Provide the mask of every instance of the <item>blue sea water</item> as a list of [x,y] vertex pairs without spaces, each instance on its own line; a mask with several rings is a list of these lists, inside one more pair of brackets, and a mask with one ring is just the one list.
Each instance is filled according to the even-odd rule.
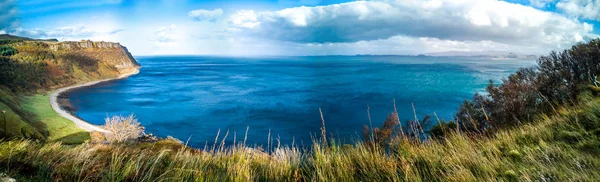
[[311,136],[319,136],[321,124],[319,109],[322,108],[328,134],[344,141],[360,138],[363,125],[368,125],[367,106],[369,106],[373,125],[380,126],[388,114],[392,112],[394,98],[402,122],[414,118],[412,104],[414,103],[418,117],[436,113],[441,118],[450,120],[461,102],[472,97],[475,92],[483,92],[490,79],[497,81],[522,67],[532,66],[535,61],[499,60],[483,60],[447,57],[374,56],[324,56],[320,57],[279,57],[257,58],[215,57],[137,57],[138,62],[143,66],[140,73],[125,79],[108,82],[72,91],[68,97],[77,110],[76,115],[94,124],[103,124],[106,116],[135,114],[147,132],[163,137],[172,136],[188,142],[193,146],[202,147],[207,143],[212,144],[219,129],[222,137],[229,131],[227,143],[232,143],[235,135],[237,141],[243,140],[247,127],[249,127],[247,143],[265,145],[269,134],[275,141],[279,140],[283,144],[310,144]]

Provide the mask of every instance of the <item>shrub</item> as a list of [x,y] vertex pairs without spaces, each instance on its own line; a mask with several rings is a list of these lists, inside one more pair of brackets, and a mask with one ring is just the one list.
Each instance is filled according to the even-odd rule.
[[92,132],[90,133],[91,141],[89,142],[94,143],[101,143],[105,141],[106,141],[106,137],[101,133],[96,131],[94,132]]
[[17,54],[18,52],[17,50],[10,46],[6,46],[2,45],[4,46],[0,46],[0,56],[11,56]]
[[363,132],[365,143],[372,144],[376,144],[380,146],[384,146],[392,137],[395,132],[396,126],[398,126],[398,120],[399,122],[398,116],[396,112],[393,112],[393,113],[389,115],[381,128],[376,128],[378,127],[373,128],[371,132],[369,128],[369,127],[365,125],[363,129]]
[[483,130],[489,126],[490,122],[487,115],[490,111],[488,110],[492,107],[489,107],[491,100],[488,98],[478,94],[474,94],[472,101],[464,101],[462,105],[460,106],[458,111],[455,116],[457,120],[458,126],[464,131],[479,131]]
[[133,115],[130,115],[126,117],[120,116],[115,116],[105,119],[106,124],[103,128],[112,133],[105,133],[106,139],[110,142],[116,143],[120,143],[134,140],[139,138],[144,131],[144,129],[139,122],[135,119]]
[[[599,84],[598,77],[600,73],[600,39],[595,39],[585,43],[580,43],[573,46],[568,50],[560,52],[552,52],[548,55],[540,58],[537,66],[530,68],[523,68],[503,79],[501,84],[497,85],[491,81],[486,90],[490,94],[484,95],[475,95],[471,101],[465,101],[459,108],[456,115],[458,125],[465,131],[480,131],[490,127],[497,128],[502,128],[516,126],[526,122],[535,120],[538,115],[553,113],[555,106],[563,105],[572,106],[578,103],[577,97],[584,91],[590,90],[594,93]],[[585,119],[589,120],[597,116],[589,115]],[[587,124],[596,125],[591,122]]]
[[506,79],[504,79],[502,84],[496,87],[491,81],[487,89],[491,102],[484,102],[492,112],[494,122],[492,124],[498,127],[513,126],[524,122],[533,120],[533,116],[543,111],[545,103],[538,93],[538,87],[536,78],[537,74],[535,70],[531,68],[524,68],[511,75]]
[[430,129],[429,134],[434,138],[440,138],[446,136],[447,133],[451,132],[456,130],[457,126],[455,122],[453,121],[449,121],[451,122],[446,122],[440,123],[434,126]]

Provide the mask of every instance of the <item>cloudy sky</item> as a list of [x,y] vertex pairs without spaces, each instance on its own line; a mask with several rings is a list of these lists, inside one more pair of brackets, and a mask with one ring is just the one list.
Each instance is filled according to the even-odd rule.
[[507,51],[532,54],[545,54],[552,50],[561,50],[578,42],[600,37],[600,0],[384,0],[362,1],[328,0],[210,0],[206,1],[174,0],[137,1],[121,0],[70,1],[56,0],[0,0],[0,33],[7,33],[36,38],[56,38],[60,40],[79,40],[83,39],[117,41],[124,45],[135,55],[226,55],[245,56],[268,55],[411,54],[451,51]]

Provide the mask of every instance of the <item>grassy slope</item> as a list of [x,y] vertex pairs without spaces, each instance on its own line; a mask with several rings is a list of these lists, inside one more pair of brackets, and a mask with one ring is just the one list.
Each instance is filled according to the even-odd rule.
[[[0,99],[8,99],[15,100],[17,106],[10,107],[6,104],[0,101],[0,110],[6,111],[7,130],[11,136],[30,138],[45,138],[49,141],[59,141],[68,144],[78,144],[90,139],[89,133],[75,126],[75,124],[71,121],[59,116],[51,107],[49,101],[49,96],[47,95],[38,94],[30,96],[13,96],[5,94],[7,95],[0,95]],[[4,130],[4,118],[0,112],[0,130]],[[37,131],[45,131],[48,133],[40,133]],[[17,108],[18,110],[13,110],[13,108]]]
[[0,110],[6,111],[6,116],[4,119],[4,115],[0,112],[0,130],[4,130],[5,122],[4,120],[6,117],[6,125],[7,129],[10,133],[9,134],[13,136],[22,136],[21,132],[21,128],[28,128],[32,127],[31,125],[26,122],[9,107],[5,104],[1,102],[0,103]]
[[[46,134],[38,132],[43,128],[43,124],[37,122],[31,118],[32,114],[26,112],[20,107],[21,99],[5,88],[0,87],[0,110],[6,111],[6,118],[4,117],[4,113],[0,113],[0,119],[2,123],[0,130],[3,131],[1,134],[4,135],[8,134],[9,136],[18,137],[44,139]],[[9,132],[5,134],[4,129],[4,119],[6,119],[7,130]]]
[[315,144],[310,151],[286,148],[278,148],[270,155],[240,146],[232,148],[223,148],[213,152],[209,151],[181,150],[181,146],[165,140],[155,144],[115,145],[110,146],[98,145],[83,145],[71,147],[53,143],[41,144],[29,141],[0,142],[0,169],[5,168],[7,161],[11,161],[9,174],[23,180],[49,181],[60,179],[67,181],[118,181],[122,180],[139,181],[251,181],[259,180],[282,181],[481,181],[592,181],[600,179],[600,99],[586,96],[579,107],[558,108],[554,117],[542,117],[539,121],[498,132],[489,137],[473,136],[455,133],[442,140],[425,143],[408,142],[401,140],[393,142],[388,152],[378,149],[370,149],[361,143],[350,145],[325,147],[321,144]]
[[23,109],[29,112],[34,114],[34,119],[41,122],[45,124],[46,128],[46,131],[49,131],[48,140],[53,141],[59,141],[70,144],[75,143],[81,143],[86,140],[90,139],[89,133],[79,128],[71,121],[58,115],[52,108],[49,102],[49,94],[44,95],[40,94],[37,94],[32,96],[28,96],[24,98]]

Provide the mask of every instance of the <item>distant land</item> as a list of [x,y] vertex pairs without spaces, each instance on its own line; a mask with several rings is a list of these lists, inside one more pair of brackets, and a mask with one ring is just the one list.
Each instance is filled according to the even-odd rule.
[[58,40],[56,39],[34,39],[30,38],[22,37],[6,34],[0,34],[0,41],[5,41],[9,40],[14,41],[39,41],[54,42],[58,42]]
[[421,56],[426,56],[449,57],[467,57],[484,59],[501,60],[534,60],[539,58],[539,55],[527,54],[516,53],[512,52],[500,51],[448,51],[444,52],[438,52],[422,54]]

